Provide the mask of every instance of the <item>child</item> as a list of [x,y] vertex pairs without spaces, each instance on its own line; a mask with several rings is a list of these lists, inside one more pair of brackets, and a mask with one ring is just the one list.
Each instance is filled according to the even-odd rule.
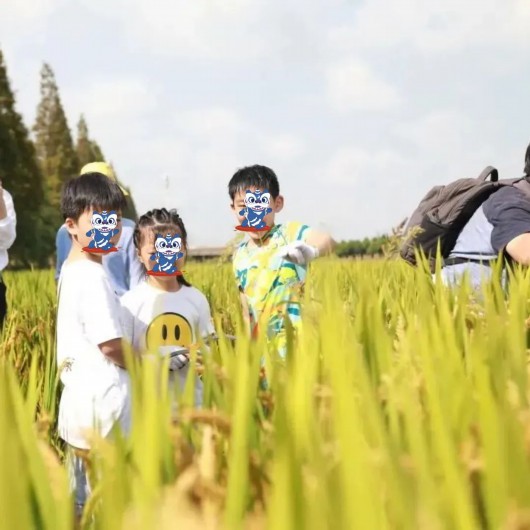
[[[138,256],[146,271],[153,273],[147,276],[147,280],[122,296],[121,301],[123,309],[122,315],[125,334],[136,351],[157,351],[163,356],[198,343],[199,336],[205,337],[214,333],[208,300],[200,291],[189,284],[182,275],[166,274],[160,271],[160,263],[152,259],[159,249],[155,242],[157,235],[162,236],[162,241],[168,234],[170,242],[179,236],[182,243],[176,250],[183,250],[182,255],[176,261],[176,268],[180,273],[187,248],[187,234],[182,220],[175,210],[156,209],[148,212],[138,220],[133,237]],[[181,362],[170,362],[170,385],[177,381],[182,389],[189,371],[189,357],[184,355]],[[202,406],[202,385],[198,376],[195,385],[195,406]]]
[[260,213],[263,218],[261,224],[269,229],[262,231],[247,230],[249,238],[238,246],[233,256],[233,267],[240,293],[245,321],[252,336],[256,337],[260,326],[264,326],[268,337],[274,341],[282,358],[286,352],[285,318],[287,317],[295,327],[300,323],[300,307],[302,288],[307,270],[307,264],[318,257],[332,252],[335,244],[331,237],[325,233],[318,232],[301,223],[291,222],[275,225],[275,216],[283,209],[284,199],[280,194],[278,179],[272,170],[263,166],[255,165],[238,170],[229,182],[228,189],[231,205],[240,226],[248,226],[251,219],[246,206],[257,197],[266,207]]
[[[117,214],[117,228],[121,230],[121,211],[125,204],[125,197],[117,184],[100,173],[88,173],[69,181],[63,190],[61,208],[66,227],[72,239],[72,247],[61,271],[58,286],[57,341],[57,361],[64,387],[59,406],[58,425],[59,435],[67,444],[68,465],[75,496],[77,516],[81,514],[90,489],[82,456],[91,447],[88,437],[94,428],[104,437],[108,437],[116,423],[126,435],[130,427],[130,381],[128,372],[124,368],[124,355],[121,342],[120,305],[102,266],[102,255],[82,251],[89,245],[91,237],[86,235],[90,230],[93,211],[114,210]],[[113,242],[119,238],[119,232],[114,237]]]

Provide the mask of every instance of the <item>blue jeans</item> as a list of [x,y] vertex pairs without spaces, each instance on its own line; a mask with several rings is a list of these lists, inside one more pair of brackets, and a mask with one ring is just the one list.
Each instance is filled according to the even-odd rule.
[[71,490],[74,495],[75,510],[76,516],[81,517],[87,500],[91,492],[89,481],[85,465],[82,457],[75,453],[73,447],[68,444],[67,451],[67,467]]
[[[475,291],[480,291],[482,282],[489,282],[492,278],[493,271],[491,267],[477,263],[464,263],[444,267],[441,271],[441,278],[444,284],[450,287],[456,287],[462,280],[466,274],[469,278],[470,284]],[[506,287],[506,273],[505,269],[502,273],[502,283],[503,287]],[[435,279],[434,274],[432,279]]]

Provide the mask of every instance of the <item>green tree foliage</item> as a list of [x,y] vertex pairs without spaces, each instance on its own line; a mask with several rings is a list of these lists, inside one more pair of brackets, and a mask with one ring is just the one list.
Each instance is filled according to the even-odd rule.
[[103,153],[100,147],[96,141],[90,138],[87,122],[82,114],[77,124],[77,136],[76,151],[79,163],[79,167],[80,169],[88,163],[100,161],[105,161]]
[[[88,126],[86,120],[82,114],[77,125],[77,135],[76,150],[79,162],[80,169],[87,164],[93,162],[102,162],[106,161],[102,151],[100,147],[96,141],[90,138]],[[130,189],[126,188],[120,181],[120,186],[130,194],[126,198],[127,200],[127,205],[123,213],[123,216],[130,219],[135,220],[137,219],[137,213],[134,201],[130,193]],[[117,174],[114,167],[110,163],[116,176]],[[120,179],[117,177],[118,183]]]
[[56,231],[63,222],[60,212],[60,197],[63,184],[70,178],[78,173],[79,167],[79,161],[77,156],[53,71],[48,64],[44,64],[41,73],[40,89],[41,99],[37,109],[37,116],[34,128],[36,153],[44,180],[44,204],[40,212],[40,217],[42,221],[42,240],[46,246],[48,256],[53,256],[55,249],[54,243]]
[[126,198],[127,202],[125,210],[123,212],[123,217],[130,219],[137,222],[138,215],[134,201],[129,188],[122,186],[129,194]]
[[11,89],[2,53],[0,50],[0,178],[5,189],[11,193],[14,203],[17,216],[17,236],[14,244],[10,251],[10,261],[12,265],[26,265],[43,263],[46,254],[39,236],[39,212],[43,202],[43,187],[42,176],[35,155],[35,150],[21,116],[15,109],[15,98]]
[[78,172],[79,165],[72,138],[53,72],[49,65],[44,64],[41,73],[41,84],[40,89],[41,99],[37,109],[37,117],[33,130],[35,134],[35,145],[37,153],[37,157],[43,172],[47,197],[51,206],[59,207],[62,184]]
[[336,250],[336,254],[340,257],[357,257],[379,255],[383,254],[383,249],[389,240],[389,236],[378,236],[374,238],[365,238],[361,240],[355,240],[343,241],[338,244]]

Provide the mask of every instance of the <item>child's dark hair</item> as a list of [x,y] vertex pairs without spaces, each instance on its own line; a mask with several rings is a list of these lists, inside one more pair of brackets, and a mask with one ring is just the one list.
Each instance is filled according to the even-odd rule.
[[253,165],[238,170],[231,179],[228,185],[229,196],[233,202],[236,194],[240,191],[244,191],[251,187],[258,188],[262,190],[267,189],[273,198],[276,199],[280,193],[279,184],[277,177],[273,170],[265,166],[257,165]]
[[524,171],[525,175],[530,176],[530,144],[529,144],[526,151],[525,158],[525,164]]
[[[136,224],[133,236],[133,241],[136,248],[139,251],[143,241],[143,230],[147,229],[151,230],[153,234],[159,233],[163,234],[168,233],[174,233],[177,229],[182,240],[183,249],[187,254],[187,233],[183,222],[176,209],[168,210],[163,208],[161,209],[154,209],[149,211],[140,217]],[[176,277],[180,285],[191,286],[182,274]]]
[[126,205],[126,199],[119,185],[101,173],[87,173],[66,182],[63,188],[61,200],[61,212],[64,219],[71,218],[77,221],[79,218],[87,209],[96,208],[109,211],[114,210],[123,210]]

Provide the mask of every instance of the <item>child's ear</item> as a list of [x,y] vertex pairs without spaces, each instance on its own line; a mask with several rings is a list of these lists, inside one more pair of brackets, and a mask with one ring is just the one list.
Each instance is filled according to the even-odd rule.
[[72,235],[76,235],[76,232],[77,224],[75,220],[71,218],[66,218],[65,222],[64,223],[69,234]]
[[283,209],[284,205],[284,198],[282,195],[278,195],[274,202],[274,212],[277,213],[281,211]]

